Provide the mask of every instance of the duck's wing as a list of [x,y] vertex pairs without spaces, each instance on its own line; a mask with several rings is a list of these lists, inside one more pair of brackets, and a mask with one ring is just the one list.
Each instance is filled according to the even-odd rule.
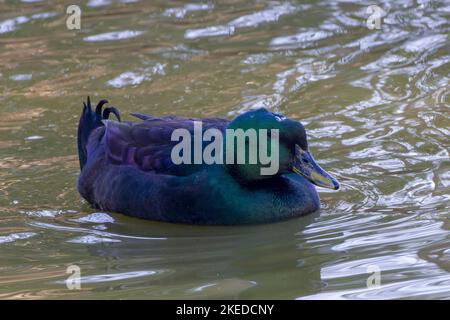
[[172,148],[180,141],[171,141],[172,132],[176,129],[187,129],[193,138],[194,121],[201,121],[203,131],[211,128],[215,128],[224,131],[228,124],[227,120],[218,118],[198,119],[190,119],[175,117],[168,117],[160,118],[143,115],[136,116],[144,121],[137,122],[129,122],[105,121],[105,126],[104,141],[106,154],[109,161],[117,165],[129,165],[134,166],[143,171],[152,171],[163,174],[180,175],[185,175],[192,172],[196,167],[192,165],[188,168],[184,165],[175,165],[171,158],[171,154]]
[[[142,120],[149,121],[173,121],[177,121],[196,120],[203,120],[201,119],[190,119],[173,116],[159,117],[157,117],[150,115],[139,113],[132,113],[130,115]],[[208,119],[207,119],[202,119],[207,121]],[[209,119],[209,120],[213,120],[211,119]]]

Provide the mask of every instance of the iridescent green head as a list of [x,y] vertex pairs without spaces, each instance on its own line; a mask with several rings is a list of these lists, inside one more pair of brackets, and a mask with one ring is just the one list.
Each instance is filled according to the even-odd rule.
[[333,189],[339,189],[339,183],[316,163],[309,151],[306,132],[302,124],[298,121],[292,120],[262,108],[243,113],[230,122],[225,135],[225,155],[227,167],[235,178],[244,182],[258,181],[289,173],[295,173],[303,176],[315,185]]

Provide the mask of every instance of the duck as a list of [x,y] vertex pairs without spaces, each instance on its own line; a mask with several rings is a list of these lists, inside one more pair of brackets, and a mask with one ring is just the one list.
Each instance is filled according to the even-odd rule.
[[[198,225],[236,225],[269,223],[310,214],[320,209],[320,200],[315,186],[338,190],[340,185],[334,177],[319,166],[309,150],[306,130],[301,122],[263,108],[246,111],[229,120],[221,118],[186,118],[175,116],[158,117],[139,113],[131,113],[136,121],[123,121],[117,107],[104,107],[108,100],[100,100],[93,110],[89,96],[84,103],[78,126],[77,141],[80,169],[77,186],[80,195],[94,208],[149,220]],[[185,150],[180,151],[180,139],[174,139],[180,131],[185,133],[210,135],[199,143],[192,141],[183,141],[185,147],[196,145],[202,151],[211,150],[212,140],[217,142],[215,146],[226,146],[209,154],[228,161],[174,161],[174,149],[178,150],[178,158],[189,160],[197,156]],[[261,158],[251,162],[250,136],[240,141],[245,155],[238,161],[238,139],[230,139],[229,132],[247,133],[249,129],[262,133],[258,138],[261,142],[267,134],[266,144],[255,144]],[[267,155],[277,155],[273,172],[267,175],[268,163],[262,161],[263,148]],[[116,120],[110,119],[111,114],[115,116]],[[219,140],[220,134],[224,136],[223,140]]]

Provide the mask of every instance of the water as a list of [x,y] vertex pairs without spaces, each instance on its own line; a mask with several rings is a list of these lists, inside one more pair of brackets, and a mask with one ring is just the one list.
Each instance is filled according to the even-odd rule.
[[[270,2],[261,1],[191,2],[91,0],[82,4],[81,30],[67,30],[65,10],[71,1],[17,1],[0,4],[0,298],[38,299],[43,298],[277,298],[293,299],[328,298],[388,299],[397,298],[450,298],[450,164],[449,160],[450,102],[450,1],[382,1],[377,4],[387,12],[380,31],[366,28],[368,2],[355,4],[350,1]],[[310,147],[317,160],[340,180],[342,188],[338,193],[320,189],[323,210],[310,216],[269,225],[237,227],[205,227],[177,225],[140,220],[113,213],[95,212],[82,201],[75,188],[78,171],[75,136],[82,101],[88,94],[97,99],[106,98],[124,113],[140,112],[158,115],[211,116],[230,117],[250,108],[263,106],[303,121],[310,137]],[[73,264],[81,268],[81,290],[66,289],[67,268]],[[379,270],[380,286],[372,285]]]

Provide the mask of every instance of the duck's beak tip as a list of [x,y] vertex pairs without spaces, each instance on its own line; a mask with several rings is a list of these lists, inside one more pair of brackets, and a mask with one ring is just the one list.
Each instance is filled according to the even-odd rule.
[[318,186],[334,190],[338,190],[340,188],[340,184],[339,183],[336,179],[319,167],[320,168],[319,170],[310,172],[310,173],[309,177],[307,177],[311,182]]
[[333,183],[333,190],[339,190],[340,189],[340,185],[338,181],[336,179]]
[[296,173],[304,177],[314,184],[318,186],[334,190],[339,190],[340,186],[339,182],[317,164],[312,156],[308,151],[304,151],[298,148],[296,156],[296,161],[294,162],[292,170]]

